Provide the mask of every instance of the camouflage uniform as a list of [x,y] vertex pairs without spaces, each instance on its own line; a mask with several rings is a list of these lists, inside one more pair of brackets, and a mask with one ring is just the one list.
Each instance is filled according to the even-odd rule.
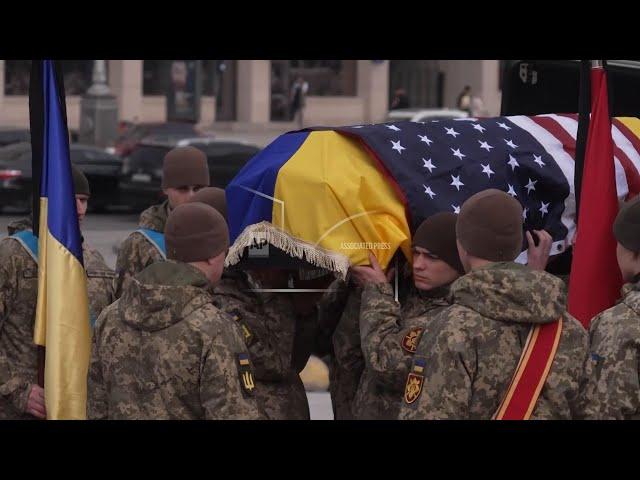
[[364,420],[396,419],[407,376],[410,370],[413,356],[423,330],[436,313],[449,305],[446,299],[449,292],[449,286],[438,288],[428,292],[418,290],[414,287],[402,306],[394,300],[392,287],[388,282],[378,284],[369,284],[364,288],[360,313],[360,331],[365,367],[354,401],[353,410],[356,418]]
[[[37,264],[20,242],[11,238],[5,238],[0,241],[0,419],[34,418],[29,415],[23,414],[31,385],[37,383],[37,348],[33,341],[33,335],[37,297],[38,273]],[[101,255],[83,244],[83,257],[88,279],[87,283],[89,298],[90,316],[94,320],[105,307],[113,301],[113,271],[107,267]],[[10,224],[8,228],[9,236],[31,227],[31,220],[25,219]]]
[[334,356],[335,361],[330,373],[330,392],[334,409],[334,419],[339,420],[349,420],[354,419],[353,408],[353,403],[364,367],[364,360],[360,342],[359,319],[362,288],[349,285],[347,289],[347,300],[332,337]]
[[622,290],[623,298],[618,304],[595,317],[590,326],[590,355],[585,367],[588,379],[581,393],[581,416],[590,419],[640,419],[640,282],[625,285]]
[[348,290],[344,281],[340,279],[335,279],[327,288],[328,291],[324,293],[317,303],[317,330],[316,345],[321,354],[330,354],[333,358],[333,348],[332,339],[334,332],[346,303],[348,296]]
[[[125,280],[131,277],[153,263],[163,260],[163,257],[156,247],[142,234],[138,232],[133,232],[122,243],[118,251],[116,266],[115,293],[117,299],[121,296]],[[141,213],[139,221],[138,227],[152,230],[163,233],[165,225],[169,212],[169,204],[167,200],[160,204],[152,206]]]
[[305,365],[295,365],[294,350],[296,331],[296,317],[289,299],[284,295],[247,291],[258,287],[245,272],[226,270],[221,281],[214,290],[214,304],[221,310],[231,315],[242,329],[255,371],[256,389],[256,400],[265,411],[268,418],[272,420],[304,420],[310,418],[308,403],[305,390],[299,373]]
[[244,384],[242,375],[251,369],[240,329],[231,318],[213,306],[206,277],[196,268],[187,264],[167,261],[154,264],[135,276],[128,282],[121,298],[106,309],[98,319],[94,332],[88,382],[87,414],[90,419],[261,419],[250,382]]
[[531,419],[571,419],[578,411],[579,386],[583,379],[583,363],[588,351],[586,330],[564,310],[562,282],[548,273],[533,271],[524,266],[509,262],[497,262],[476,270],[457,280],[451,287],[452,305],[439,313],[426,327],[414,359],[414,367],[418,360],[424,363],[424,384],[420,395],[414,403],[408,404],[401,399],[399,419],[492,419],[506,393],[514,373],[530,330],[534,325],[549,323],[563,317],[562,333],[557,351],[547,379],[531,415]]

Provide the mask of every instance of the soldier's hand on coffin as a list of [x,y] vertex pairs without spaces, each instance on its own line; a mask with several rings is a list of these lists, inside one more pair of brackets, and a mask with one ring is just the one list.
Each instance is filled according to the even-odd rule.
[[550,234],[544,230],[533,230],[533,233],[537,236],[538,242],[537,246],[531,233],[527,230],[526,235],[529,247],[527,251],[528,259],[528,266],[534,270],[544,271],[547,265],[553,240]]
[[[374,255],[370,251],[369,256],[371,266],[355,266],[351,267],[351,272],[353,277],[357,284],[363,286],[369,283],[388,283],[388,278],[382,269]],[[388,274],[393,274],[391,269]]]
[[46,409],[45,404],[44,389],[38,385],[33,384],[31,387],[28,397],[26,408],[25,412],[37,418],[46,419]]

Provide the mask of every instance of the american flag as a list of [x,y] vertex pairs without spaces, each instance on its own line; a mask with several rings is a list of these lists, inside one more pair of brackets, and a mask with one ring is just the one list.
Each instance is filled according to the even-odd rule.
[[[525,230],[547,230],[553,238],[552,254],[562,253],[575,234],[574,158],[578,122],[575,114],[536,116],[518,116],[445,120],[422,122],[403,122],[343,127],[336,130],[360,139],[368,149],[395,186],[398,194],[405,202],[413,231],[427,217],[442,210],[458,213],[465,200],[475,193],[490,188],[503,190],[519,200],[523,208],[523,226]],[[618,196],[621,200],[640,192],[640,140],[633,132],[615,118],[612,125]]]

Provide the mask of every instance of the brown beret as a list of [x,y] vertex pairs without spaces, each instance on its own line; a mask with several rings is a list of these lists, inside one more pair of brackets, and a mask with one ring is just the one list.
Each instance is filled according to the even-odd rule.
[[460,260],[456,243],[456,227],[457,215],[451,212],[441,212],[433,215],[424,220],[418,228],[415,233],[412,240],[413,246],[422,247],[438,257],[460,273],[464,274],[465,272]]
[[209,186],[210,180],[207,159],[206,155],[200,150],[190,145],[185,147],[178,147],[171,150],[165,155],[163,163],[163,171],[162,188],[177,188],[185,186]]
[[199,261],[204,261],[217,256],[229,248],[229,237],[228,228],[225,220],[220,213],[210,206],[202,203],[185,203],[173,209],[169,215],[164,229],[167,258],[187,263]]
[[489,189],[477,193],[466,200],[462,206],[456,224],[456,232],[458,241],[468,253],[478,258],[495,262],[502,261],[512,261],[521,253],[523,238],[523,229],[522,206],[518,201],[505,192],[495,189]]
[[227,220],[227,212],[225,190],[217,187],[207,187],[200,190],[193,195],[189,201],[192,202],[199,202],[204,203],[213,207]]
[[75,194],[77,195],[81,194],[85,195],[90,196],[90,188],[88,180],[84,174],[77,166],[72,164],[72,175]]
[[631,200],[624,203],[622,207],[618,213],[613,226],[613,232],[616,239],[623,247],[635,253],[640,252],[640,195]]

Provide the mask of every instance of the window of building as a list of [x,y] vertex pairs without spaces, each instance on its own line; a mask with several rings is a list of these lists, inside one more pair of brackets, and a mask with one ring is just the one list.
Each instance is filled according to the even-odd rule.
[[[66,95],[70,96],[83,95],[90,86],[91,82],[93,66],[93,60],[61,60]],[[5,60],[5,95],[28,95],[31,64],[31,60]]]
[[356,96],[356,60],[289,60],[289,69],[290,85],[294,83],[296,76],[302,76],[309,85],[308,95],[313,96]]
[[290,120],[291,89],[296,79],[301,76],[308,85],[307,96],[355,96],[357,92],[357,64],[355,60],[271,60],[271,119],[275,121],[285,121]]
[[143,60],[143,95],[153,96],[158,95],[165,96],[169,87],[171,60]]
[[[166,95],[168,89],[171,76],[171,65],[174,60],[143,60],[143,95]],[[202,95],[209,96],[215,95],[219,74],[218,68],[220,61],[212,60],[200,60],[201,67],[200,74],[201,79]]]
[[201,60],[202,69],[201,67],[202,77],[202,95],[207,96],[211,96],[215,95],[216,87],[217,76],[217,72],[219,61],[213,60]]

